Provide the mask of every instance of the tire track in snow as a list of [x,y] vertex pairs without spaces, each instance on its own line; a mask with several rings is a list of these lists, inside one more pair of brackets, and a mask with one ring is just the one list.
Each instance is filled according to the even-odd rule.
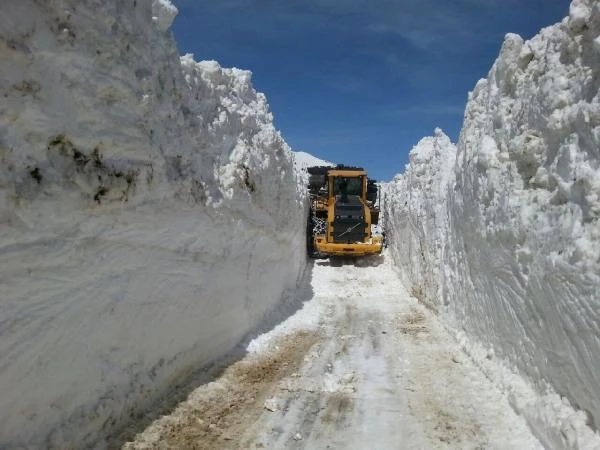
[[[172,415],[155,423],[125,448],[167,448],[176,444],[180,448],[284,448],[289,449],[440,448],[511,448],[532,449],[541,448],[521,417],[512,410],[504,394],[477,369],[433,313],[407,294],[388,262],[381,257],[372,260],[316,262],[313,271],[314,298],[293,316],[250,344],[248,356],[229,368],[221,379],[199,388]],[[219,402],[232,396],[240,401],[227,409]],[[267,364],[272,370],[249,370],[257,364],[259,368]]]

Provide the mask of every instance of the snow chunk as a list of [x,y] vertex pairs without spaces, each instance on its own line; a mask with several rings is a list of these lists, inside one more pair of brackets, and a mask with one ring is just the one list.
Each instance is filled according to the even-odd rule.
[[276,398],[269,398],[265,400],[264,404],[264,408],[268,410],[268,411],[275,412],[280,410],[280,400]]
[[570,5],[569,12],[569,25],[572,30],[577,31],[581,31],[586,24],[591,14],[591,10],[588,5],[589,1],[587,0],[573,0]]
[[178,13],[178,9],[168,0],[153,0],[152,5],[152,18],[154,22],[157,26],[160,31],[166,31],[171,25]]
[[478,162],[483,168],[488,169],[494,167],[498,167],[499,165],[498,157],[499,151],[495,141],[492,137],[487,135],[482,137],[481,145],[479,148],[478,158]]

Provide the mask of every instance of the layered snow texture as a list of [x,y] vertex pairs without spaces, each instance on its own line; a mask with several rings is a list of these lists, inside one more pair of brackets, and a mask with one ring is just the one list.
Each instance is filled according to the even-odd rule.
[[404,174],[395,176],[393,182],[383,185],[384,199],[384,218],[387,237],[392,244],[389,251],[402,270],[398,273],[412,294],[433,309],[438,310],[439,300],[443,294],[442,287],[443,282],[441,270],[448,228],[447,217],[447,186],[453,174],[453,167],[456,156],[456,147],[438,127],[433,137],[423,138],[410,152],[409,161]]
[[0,448],[92,447],[135,419],[190,374],[226,352],[280,305],[287,292],[294,290],[306,262],[296,255],[304,255],[304,202],[290,150],[274,128],[265,97],[252,88],[250,71],[222,68],[215,62],[195,62],[191,54],[179,58],[169,27],[177,11],[167,0],[59,0],[55,1],[9,0],[2,2],[0,22],[0,288]]
[[575,431],[587,423],[597,430],[600,425],[600,211],[600,3],[589,0],[575,0],[570,7],[570,15],[559,24],[544,29],[526,43],[517,35],[507,34],[499,56],[486,79],[480,80],[470,95],[457,148],[442,134],[422,140],[412,152],[407,171],[388,186],[388,228],[392,228],[393,254],[405,271],[405,281],[417,296],[444,312],[471,337],[490,347],[535,382],[541,393],[549,386],[586,414],[542,417],[549,408],[530,408],[527,413],[532,423],[553,421],[562,432],[541,438],[550,445],[582,445],[581,435]]

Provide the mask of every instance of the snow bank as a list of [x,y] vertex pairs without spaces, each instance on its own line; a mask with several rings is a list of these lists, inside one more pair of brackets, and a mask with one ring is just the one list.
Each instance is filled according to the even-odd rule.
[[453,173],[452,168],[456,154],[456,148],[441,129],[436,129],[433,137],[425,137],[410,151],[409,162],[403,174],[397,175],[392,183],[383,185],[385,213],[385,226],[388,239],[391,243],[390,252],[395,261],[402,269],[400,276],[412,295],[437,310],[441,296],[442,274],[440,270],[448,225],[446,217],[447,210],[446,187]]
[[[600,4],[590,0],[573,1],[569,17],[525,43],[518,35],[507,34],[499,56],[486,79],[479,81],[469,97],[455,160],[450,144],[441,136],[424,140],[413,152],[406,174],[399,177],[387,188],[394,197],[387,210],[394,230],[393,248],[410,287],[442,308],[444,313],[471,336],[510,362],[536,384],[538,392],[545,392],[549,385],[577,408],[587,412],[587,423],[597,430],[600,423],[600,258],[600,44]],[[539,404],[522,408],[540,435],[544,424],[559,427],[559,433],[550,432],[541,440],[552,445],[582,446],[586,419],[577,414],[548,413],[560,410],[542,399]],[[437,141],[445,156],[429,156]]]
[[32,0],[4,1],[0,20],[0,214],[0,447],[86,447],[98,444],[132,421],[191,373],[228,351],[278,306],[290,290],[294,290],[305,266],[304,255],[304,204],[290,150],[274,128],[265,97],[252,89],[250,72],[220,67],[216,62],[195,62],[190,54],[180,58],[168,29],[177,11],[167,0],[99,0],[44,2]]

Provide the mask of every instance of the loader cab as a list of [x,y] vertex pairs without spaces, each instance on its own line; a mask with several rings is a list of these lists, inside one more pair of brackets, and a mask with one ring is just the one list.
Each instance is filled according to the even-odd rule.
[[357,197],[364,198],[364,176],[355,176],[353,177],[341,176],[339,177],[332,177],[333,181],[333,187],[332,192],[337,201],[348,202],[350,198]]
[[349,202],[355,203],[358,201],[365,201],[367,181],[366,173],[362,171],[336,170],[331,170],[328,175],[328,190],[330,203],[340,202],[344,203]]
[[367,179],[364,170],[343,170],[330,170],[329,175],[329,217],[327,241],[340,244],[350,244],[358,242],[363,242],[370,237],[369,212],[365,205],[365,196]]

